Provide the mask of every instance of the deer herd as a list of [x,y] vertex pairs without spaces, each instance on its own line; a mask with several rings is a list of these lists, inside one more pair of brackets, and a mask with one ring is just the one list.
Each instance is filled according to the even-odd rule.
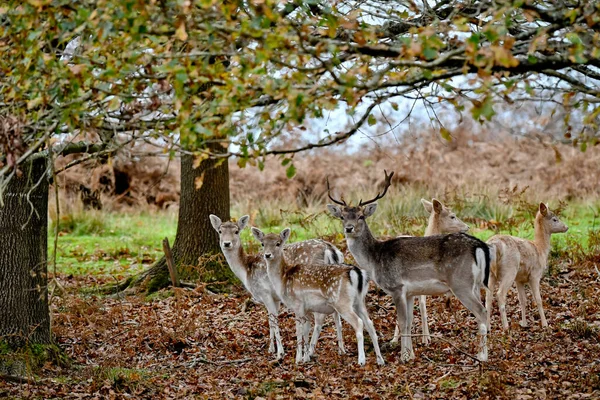
[[[384,197],[390,185],[393,174],[385,172],[384,190],[371,199],[354,206],[333,197],[327,181],[328,196],[333,203],[326,205],[329,213],[340,220],[348,248],[358,266],[344,263],[344,254],[328,241],[316,239],[287,244],[291,232],[288,227],[279,233],[264,233],[256,227],[251,227],[252,235],[263,247],[262,254],[245,254],[239,234],[249,223],[247,214],[235,222],[223,222],[216,215],[210,215],[211,224],[219,235],[220,246],[229,266],[253,297],[268,309],[270,336],[269,351],[281,359],[285,354],[277,319],[281,302],[296,316],[296,363],[309,361],[314,352],[326,315],[332,314],[335,324],[340,355],[345,353],[341,317],[351,325],[356,335],[359,365],[366,364],[363,331],[365,327],[371,339],[378,365],[384,364],[374,326],[368,314],[365,302],[370,280],[391,297],[396,308],[397,320],[393,343],[400,341],[402,362],[414,359],[411,331],[415,296],[419,296],[419,307],[422,325],[422,342],[427,345],[430,340],[425,296],[454,295],[476,318],[480,337],[478,359],[486,362],[488,357],[487,342],[494,293],[498,303],[504,331],[509,328],[506,312],[506,296],[512,284],[516,284],[522,316],[520,324],[527,327],[525,283],[529,285],[539,312],[541,325],[547,328],[540,292],[540,284],[550,251],[550,237],[552,233],[566,232],[568,227],[541,202],[534,223],[534,241],[506,235],[497,235],[484,242],[466,233],[470,228],[438,200],[421,200],[426,211],[430,214],[424,237],[402,236],[385,240],[375,238],[366,221],[376,212],[378,200]],[[315,321],[312,336],[309,341],[311,315]],[[486,290],[485,307],[481,300],[481,288]]]

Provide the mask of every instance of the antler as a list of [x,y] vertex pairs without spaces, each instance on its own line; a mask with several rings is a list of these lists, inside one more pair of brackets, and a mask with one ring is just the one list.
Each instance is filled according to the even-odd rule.
[[385,187],[382,193],[378,193],[376,197],[370,200],[368,200],[364,202],[362,200],[359,202],[359,206],[363,206],[372,203],[385,196],[386,193],[391,184],[391,179],[394,174],[393,170],[388,176],[386,169],[385,171],[384,169],[385,179]]
[[346,202],[341,197],[341,201],[339,201],[335,199],[331,196],[330,190],[330,186],[329,181],[327,176],[326,180],[328,192],[328,196],[331,201],[335,203],[340,205],[347,206]]

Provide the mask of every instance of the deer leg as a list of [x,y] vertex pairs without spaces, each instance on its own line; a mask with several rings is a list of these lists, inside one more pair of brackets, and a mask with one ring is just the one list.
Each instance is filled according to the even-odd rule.
[[392,343],[397,343],[400,337],[400,331],[398,323],[396,321],[395,327],[394,336],[392,340]]
[[540,317],[542,327],[549,327],[544,313],[541,295],[540,294],[540,280],[534,277],[532,277],[529,282],[538,310]]
[[313,355],[315,352],[316,345],[320,335],[325,318],[325,314],[317,313],[313,313],[314,317],[315,323],[311,340],[308,353],[309,357]]
[[414,357],[414,353],[412,343],[412,325],[414,317],[414,301],[415,299],[413,295],[407,298],[407,325],[407,338],[408,346],[412,360]]
[[488,288],[486,291],[486,299],[485,306],[487,310],[487,326],[489,330],[491,326],[491,316],[493,308],[493,301],[494,293],[496,282],[494,277],[492,273],[490,273],[489,278],[488,284]]
[[477,356],[478,359],[483,362],[487,361],[488,357],[487,340],[487,326],[488,312],[481,302],[480,296],[475,295],[469,287],[464,289],[459,289],[454,291],[454,293],[461,303],[474,314],[479,324],[479,333],[481,337],[480,346],[480,351]]
[[520,324],[523,328],[528,326],[526,314],[527,306],[527,300],[524,283],[519,282],[515,282],[518,293],[519,300],[521,311],[521,320]]
[[364,348],[363,322],[353,310],[349,309],[350,310],[337,310],[341,315],[354,329],[356,334],[358,353],[358,361],[359,365],[363,366],[366,362]]
[[517,267],[508,271],[505,270],[505,274],[501,276],[498,280],[497,299],[502,321],[502,326],[504,330],[509,330],[509,325],[506,310],[506,298],[511,286],[515,279],[517,272]]
[[303,359],[303,333],[305,316],[297,314],[296,317],[296,329],[297,341],[296,360],[296,364],[302,363]]
[[401,361],[405,362],[410,360],[415,357],[412,353],[412,346],[410,334],[410,329],[408,317],[408,300],[404,294],[395,296],[394,300],[397,311],[397,324],[398,324],[401,336],[400,343],[401,341]]
[[335,324],[338,343],[338,350],[339,354],[346,354],[346,352],[343,339],[343,333],[341,319],[340,314],[334,311],[333,315],[333,319]]
[[426,345],[430,343],[431,339],[428,326],[428,321],[426,301],[426,296],[422,294],[419,298],[419,307],[421,316],[422,330],[422,343]]
[[309,339],[310,330],[311,328],[310,321],[309,319],[305,317],[303,323],[303,338],[302,342],[303,346],[303,361],[306,362],[310,361]]
[[[264,302],[268,312],[269,323],[270,333],[270,340],[274,337],[277,346],[276,353],[276,357],[279,361],[284,355],[284,350],[278,324],[278,320],[279,302],[272,299],[266,299]],[[272,352],[271,349],[272,342],[270,341],[270,343],[269,351]]]
[[377,334],[371,319],[369,317],[368,312],[364,303],[362,299],[357,301],[355,309],[356,312],[366,328],[369,335],[372,341],[376,355],[378,365],[384,365],[385,362],[381,354],[378,342]]

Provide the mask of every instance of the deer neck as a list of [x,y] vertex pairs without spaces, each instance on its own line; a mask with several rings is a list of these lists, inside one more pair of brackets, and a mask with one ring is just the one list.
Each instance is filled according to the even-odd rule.
[[279,297],[283,300],[283,291],[284,287],[283,278],[284,273],[287,268],[287,264],[282,253],[277,259],[266,260],[268,277],[275,291]]
[[376,265],[377,246],[378,240],[374,238],[366,222],[364,229],[359,237],[346,237],[348,248],[359,265],[360,268],[365,270],[371,274],[374,274],[374,265]]
[[544,225],[536,218],[534,225],[535,230],[533,243],[536,248],[539,255],[543,264],[546,265],[549,254],[551,247],[551,233],[545,229]]
[[245,287],[248,287],[247,282],[248,284],[248,261],[247,256],[244,251],[243,247],[240,243],[238,250],[229,251],[223,252],[227,262],[231,269],[239,280],[243,283]]
[[424,236],[429,236],[438,235],[442,233],[440,229],[439,228],[439,220],[436,213],[434,211],[431,216],[429,218],[428,225],[425,231]]

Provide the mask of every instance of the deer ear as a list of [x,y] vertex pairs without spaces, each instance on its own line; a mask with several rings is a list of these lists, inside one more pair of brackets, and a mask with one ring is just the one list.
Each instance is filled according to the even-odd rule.
[[431,213],[433,210],[433,204],[430,202],[424,199],[421,199],[421,204],[422,202],[423,206],[428,213]]
[[251,229],[252,233],[256,240],[257,240],[262,243],[263,240],[265,235],[264,234],[262,231],[257,228],[253,227]]
[[210,213],[209,218],[214,229],[218,232],[219,229],[222,224],[222,222],[220,218],[213,214],[211,214]]
[[291,232],[290,228],[286,228],[280,233],[280,237],[283,243],[287,242],[288,238],[289,239]]
[[245,216],[240,217],[237,223],[238,226],[240,230],[243,230],[247,225],[249,221],[249,216],[247,215],[243,215]]
[[377,203],[371,203],[364,207],[363,214],[365,218],[369,217],[372,215],[373,215],[377,208]]
[[547,216],[548,212],[549,211],[547,206],[542,202],[539,206],[539,211],[543,217]]
[[327,208],[328,210],[334,217],[341,218],[341,208],[335,205],[331,204],[327,204]]
[[442,210],[443,212],[443,207],[442,203],[437,200],[438,199],[433,198],[432,200],[433,208],[436,214],[441,214]]

